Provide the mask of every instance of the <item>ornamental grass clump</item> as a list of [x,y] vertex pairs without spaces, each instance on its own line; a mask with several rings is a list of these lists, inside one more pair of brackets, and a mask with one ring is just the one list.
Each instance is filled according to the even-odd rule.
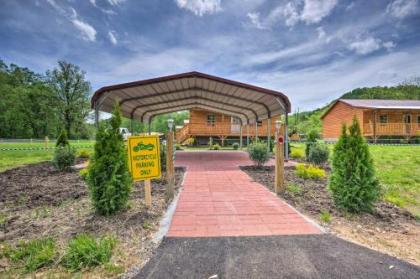
[[353,118],[352,125],[348,128],[343,124],[341,136],[334,148],[334,152],[332,162],[332,171],[329,182],[329,187],[336,206],[350,212],[354,212],[371,211],[373,207],[373,203],[379,198],[381,191],[379,183],[376,177],[373,165],[373,161],[371,157],[367,143],[361,134],[360,126],[356,118]]
[[23,241],[19,242],[17,246],[13,248],[6,246],[3,252],[4,256],[11,260],[12,262],[17,264],[23,268],[24,273],[28,273],[33,272],[43,267],[53,264],[54,260],[56,256],[56,250],[55,241],[50,238],[42,238],[38,239],[34,239],[27,241]]
[[90,194],[93,205],[97,212],[102,215],[109,215],[127,207],[128,200],[132,187],[132,179],[128,169],[128,164],[127,151],[122,137],[118,129],[121,123],[121,113],[118,105],[114,108],[113,115],[108,124],[101,124],[97,132],[94,150],[94,154],[89,164],[86,180],[89,187]]
[[113,250],[116,244],[116,241],[114,237],[107,236],[100,239],[96,239],[86,234],[80,234],[74,238],[69,241],[67,249],[62,262],[65,267],[72,271],[76,271],[88,267],[96,266],[104,264],[109,262],[111,258]]
[[249,158],[253,161],[256,166],[260,168],[261,167],[269,160],[269,154],[267,151],[267,145],[261,142],[256,141],[248,146],[248,150]]

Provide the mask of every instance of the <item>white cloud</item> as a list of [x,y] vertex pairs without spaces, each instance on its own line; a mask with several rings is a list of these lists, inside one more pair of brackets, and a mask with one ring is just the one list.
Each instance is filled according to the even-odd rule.
[[289,2],[284,5],[280,5],[275,8],[266,16],[265,20],[260,20],[257,22],[247,14],[250,18],[252,23],[258,28],[262,27],[266,28],[270,28],[278,22],[284,20],[285,25],[291,27],[295,25],[300,22],[304,22],[309,25],[312,24],[319,23],[321,20],[329,15],[337,4],[337,0],[304,0],[304,2],[300,1],[293,2]]
[[323,39],[326,37],[326,33],[324,29],[322,28],[324,27],[319,27],[316,29],[318,34],[318,39],[322,40]]
[[396,44],[395,43],[391,41],[388,41],[383,43],[383,47],[387,49],[389,51],[390,51],[396,47]]
[[121,4],[127,0],[108,0],[108,3],[113,6],[117,6]]
[[401,19],[405,17],[416,13],[418,8],[417,5],[418,1],[416,0],[396,0],[388,4],[386,11],[393,16]]
[[196,15],[198,16],[202,16],[207,13],[208,14],[216,13],[217,12],[221,10],[221,0],[175,0],[178,7],[188,10],[192,12]]
[[329,15],[333,9],[337,4],[337,0],[305,0],[305,2],[303,10],[300,16],[301,20],[306,22],[308,24],[316,23],[320,22],[323,18]]
[[82,33],[82,37],[86,40],[91,41],[95,41],[96,39],[96,30],[90,25],[89,24],[78,19],[76,19],[71,20],[71,21],[76,28]]
[[96,0],[90,0],[90,2],[93,6],[97,7],[96,2]]
[[251,12],[247,14],[248,18],[252,21],[251,22],[256,28],[261,29],[265,29],[265,28],[262,24],[259,17],[260,16],[259,13],[255,12]]
[[110,42],[114,45],[117,45],[118,41],[115,34],[116,34],[115,31],[109,31],[108,34]]
[[354,51],[358,54],[362,54],[363,55],[368,54],[377,50],[381,48],[381,40],[371,37],[365,38],[367,39],[356,41],[354,42],[349,45],[349,49]]

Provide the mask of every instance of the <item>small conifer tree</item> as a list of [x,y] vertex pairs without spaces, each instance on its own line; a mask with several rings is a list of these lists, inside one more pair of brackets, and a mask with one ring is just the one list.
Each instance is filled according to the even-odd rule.
[[308,160],[311,147],[317,143],[317,139],[319,138],[319,135],[317,131],[315,130],[311,130],[308,134],[308,136],[307,138],[305,152],[306,160],[307,158]]
[[69,145],[68,137],[67,133],[65,129],[62,129],[57,139],[56,143],[56,147],[64,147]]
[[367,143],[361,134],[360,126],[356,118],[354,118],[352,124],[348,129],[344,124],[342,128],[342,133],[334,149],[332,164],[332,171],[329,182],[329,188],[332,194],[336,206],[350,212],[372,211],[373,203],[380,197],[380,186],[376,178],[372,159],[370,155]]
[[123,139],[118,130],[121,123],[121,114],[119,106],[117,104],[113,111],[113,115],[108,124],[101,124],[97,132],[94,153],[89,165],[87,179],[91,197],[93,204],[97,212],[102,215],[110,215],[126,207],[132,187],[132,179],[128,169],[127,154]]

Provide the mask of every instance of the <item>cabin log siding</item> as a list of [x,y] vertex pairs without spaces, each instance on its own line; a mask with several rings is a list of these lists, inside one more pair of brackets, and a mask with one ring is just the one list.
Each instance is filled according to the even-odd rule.
[[[420,110],[394,109],[378,109],[354,107],[343,102],[338,101],[333,106],[322,118],[322,133],[324,140],[334,140],[340,137],[342,124],[350,125],[354,115],[358,119],[362,129],[362,133],[365,137],[376,138],[383,136],[400,136],[405,137],[420,136]],[[404,115],[410,115],[411,119],[411,123],[404,123]],[[380,123],[381,116],[386,116],[387,120],[386,123]]]
[[345,104],[341,102],[337,102],[322,119],[322,135],[325,140],[336,139],[340,136],[342,127],[343,124],[350,125],[354,116],[358,119],[359,123],[363,123],[364,111],[363,109],[353,107],[349,105]]

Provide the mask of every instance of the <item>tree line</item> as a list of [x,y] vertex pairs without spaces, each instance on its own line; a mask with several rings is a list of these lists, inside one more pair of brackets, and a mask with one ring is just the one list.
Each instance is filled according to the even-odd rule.
[[47,136],[51,138],[57,137],[61,129],[65,129],[70,138],[87,138],[91,136],[92,128],[86,121],[90,108],[89,100],[91,92],[90,83],[86,80],[85,73],[76,65],[63,61],[59,61],[56,67],[43,74],[36,73],[27,68],[12,64],[8,65],[0,59],[0,138],[43,138]]

